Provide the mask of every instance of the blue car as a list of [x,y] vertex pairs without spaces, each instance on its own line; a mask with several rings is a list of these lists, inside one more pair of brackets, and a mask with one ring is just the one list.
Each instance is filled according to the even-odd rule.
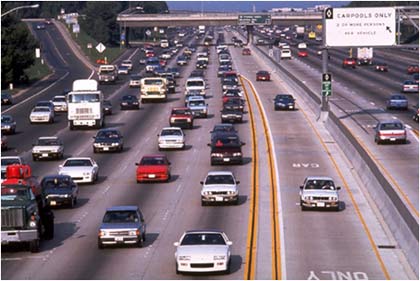
[[390,96],[390,97],[387,101],[387,109],[398,109],[407,110],[408,108],[408,102],[407,98],[403,95],[399,94],[394,94]]

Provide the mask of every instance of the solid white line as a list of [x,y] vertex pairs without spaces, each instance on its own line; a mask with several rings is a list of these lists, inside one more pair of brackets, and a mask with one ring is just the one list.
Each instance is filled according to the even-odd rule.
[[49,33],[47,33],[47,35],[51,40],[53,43],[53,47],[61,59],[64,63],[66,65],[68,65],[68,63],[61,54],[56,46],[56,43],[55,45],[54,41]]
[[66,72],[60,79],[50,85],[39,92],[31,96],[15,105],[7,109],[2,112],[3,114],[8,112],[14,108],[19,106],[20,105],[21,105],[45,92],[47,90],[52,87],[59,82],[69,75],[69,72]]
[[134,55],[139,51],[139,48],[138,48],[129,56],[128,60],[129,58],[131,60]]
[[95,73],[94,69],[93,71],[92,69],[91,75],[87,78],[90,79],[91,79]]

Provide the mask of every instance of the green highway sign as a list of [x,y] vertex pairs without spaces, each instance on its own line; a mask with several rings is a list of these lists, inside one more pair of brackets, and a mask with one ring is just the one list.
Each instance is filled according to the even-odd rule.
[[271,25],[271,15],[267,14],[242,14],[238,16],[238,25]]
[[322,96],[323,96],[327,97],[332,95],[332,77],[330,73],[323,73],[322,76]]

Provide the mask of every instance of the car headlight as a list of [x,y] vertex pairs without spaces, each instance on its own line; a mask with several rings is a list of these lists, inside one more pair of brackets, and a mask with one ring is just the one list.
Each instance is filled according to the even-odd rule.
[[312,200],[312,196],[306,196],[305,195],[304,200]]
[[238,192],[236,191],[228,191],[227,194],[232,195],[236,194]]
[[219,153],[213,153],[212,152],[211,157],[223,157],[223,154]]
[[191,260],[191,256],[180,256],[179,255],[178,260],[183,261],[190,261]]
[[29,223],[29,226],[33,228],[35,228],[37,225],[36,221],[32,221],[32,219]]
[[100,230],[102,231],[99,231],[98,235],[99,237],[104,236],[108,235],[107,234],[106,231]]
[[88,172],[83,172],[84,177],[85,176],[88,176],[92,173]]
[[93,146],[96,147],[100,147],[101,146],[100,143],[94,143]]
[[11,128],[10,127],[10,125],[4,125],[3,127],[7,129]]
[[187,118],[187,122],[189,123],[193,120],[191,118]]
[[114,146],[118,146],[120,144],[118,143],[113,143],[110,145]]
[[70,195],[68,194],[64,194],[63,197],[66,198],[70,197]]
[[238,153],[233,153],[234,158],[235,157],[239,157],[242,156],[241,152],[236,152]]
[[171,122],[175,122],[176,119],[175,118],[171,118],[170,121]]
[[224,255],[217,255],[219,256],[214,256],[214,260],[225,260],[226,258],[226,256]]
[[330,197],[329,200],[332,201],[338,201],[338,198],[336,197]]
[[132,230],[127,233],[131,236],[133,236],[137,235],[137,231],[136,230]]

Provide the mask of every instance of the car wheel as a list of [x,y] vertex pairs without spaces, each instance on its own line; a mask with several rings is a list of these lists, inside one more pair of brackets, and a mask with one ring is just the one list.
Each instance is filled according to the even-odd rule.
[[140,248],[144,247],[143,246],[143,238],[141,237],[140,236],[137,243],[137,247]]
[[338,204],[335,208],[334,206],[334,211],[339,212],[340,210],[340,208]]
[[169,172],[167,182],[170,182],[171,178],[171,174]]
[[230,274],[231,272],[230,268],[231,262],[231,260],[229,259],[226,270],[223,272],[226,274]]
[[239,205],[239,197],[237,197],[234,202],[234,205]]
[[70,209],[71,208],[74,208],[75,203],[75,199],[73,198],[72,198],[69,204]]
[[98,240],[98,249],[104,249],[104,245],[99,241],[99,238]]
[[33,161],[37,161],[39,159],[35,156],[31,157],[33,158]]
[[35,239],[37,240],[33,240],[29,242],[29,249],[31,253],[35,253],[39,252],[40,248],[40,246],[39,239]]

